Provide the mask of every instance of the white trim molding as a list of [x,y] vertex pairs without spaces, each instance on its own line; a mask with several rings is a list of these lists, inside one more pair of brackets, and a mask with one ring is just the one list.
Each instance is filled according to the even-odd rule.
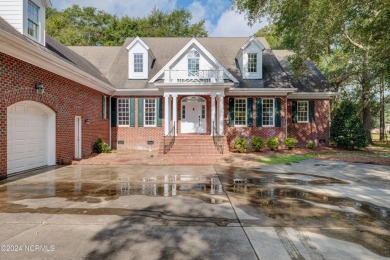
[[326,99],[330,99],[334,98],[340,94],[337,92],[296,92],[287,96],[288,99]]
[[292,93],[293,93],[298,89],[294,88],[281,88],[277,89],[265,88],[253,89],[255,88],[231,88],[227,94],[225,95],[228,96],[286,96]]
[[116,89],[116,90],[113,95],[114,96],[160,96],[164,93],[158,89]]

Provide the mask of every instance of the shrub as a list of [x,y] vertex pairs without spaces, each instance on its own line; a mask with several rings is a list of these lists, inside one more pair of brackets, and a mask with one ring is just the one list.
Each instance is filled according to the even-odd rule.
[[316,147],[316,143],[314,141],[310,141],[306,146],[306,148],[311,149],[315,149]]
[[247,143],[245,138],[236,138],[234,142],[234,148],[238,150],[239,153],[246,153],[247,149]]
[[266,146],[270,149],[274,151],[277,151],[279,148],[279,140],[275,137],[267,139],[266,144]]
[[259,151],[263,148],[264,144],[264,143],[261,137],[255,137],[257,136],[253,137],[251,143],[253,151],[259,152],[257,151]]
[[111,150],[108,144],[104,142],[102,138],[98,137],[93,146],[93,152],[96,153],[106,153],[111,151]]
[[358,114],[356,110],[356,106],[350,101],[342,101],[340,105],[336,110],[333,118],[330,130],[330,141],[338,147],[351,150],[357,148],[368,147],[368,142],[367,135],[362,123],[358,117]]
[[297,140],[294,138],[287,138],[284,140],[284,144],[288,149],[292,150],[291,149],[295,148],[297,144]]

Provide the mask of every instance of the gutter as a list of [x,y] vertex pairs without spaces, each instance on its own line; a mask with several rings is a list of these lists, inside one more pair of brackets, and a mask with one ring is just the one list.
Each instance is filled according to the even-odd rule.
[[330,99],[334,98],[340,94],[341,93],[335,92],[309,92],[311,93],[303,92],[295,92],[288,96],[289,99]]
[[295,92],[298,89],[294,88],[281,88],[277,89],[263,88],[258,89],[252,88],[233,88],[229,90],[229,92],[225,95],[228,96],[250,96],[254,95],[271,96],[286,96],[291,93]]

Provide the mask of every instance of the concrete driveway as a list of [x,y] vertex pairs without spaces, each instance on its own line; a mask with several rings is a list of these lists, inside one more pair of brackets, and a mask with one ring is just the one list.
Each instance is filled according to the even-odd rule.
[[384,259],[390,256],[390,167],[314,160],[309,160],[298,164],[266,166],[259,168],[164,166],[72,166],[47,168],[0,182],[0,259],[229,259]]

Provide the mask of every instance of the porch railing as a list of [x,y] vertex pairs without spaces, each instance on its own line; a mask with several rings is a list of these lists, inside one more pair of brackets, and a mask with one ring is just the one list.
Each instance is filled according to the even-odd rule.
[[175,122],[173,122],[173,126],[170,131],[167,135],[164,135],[164,154],[168,153],[174,144],[175,140]]
[[165,73],[165,83],[222,83],[224,82],[223,77],[223,70],[166,70]]
[[224,136],[219,134],[217,131],[214,120],[213,123],[212,129],[213,137],[213,141],[216,148],[222,155],[224,151]]

